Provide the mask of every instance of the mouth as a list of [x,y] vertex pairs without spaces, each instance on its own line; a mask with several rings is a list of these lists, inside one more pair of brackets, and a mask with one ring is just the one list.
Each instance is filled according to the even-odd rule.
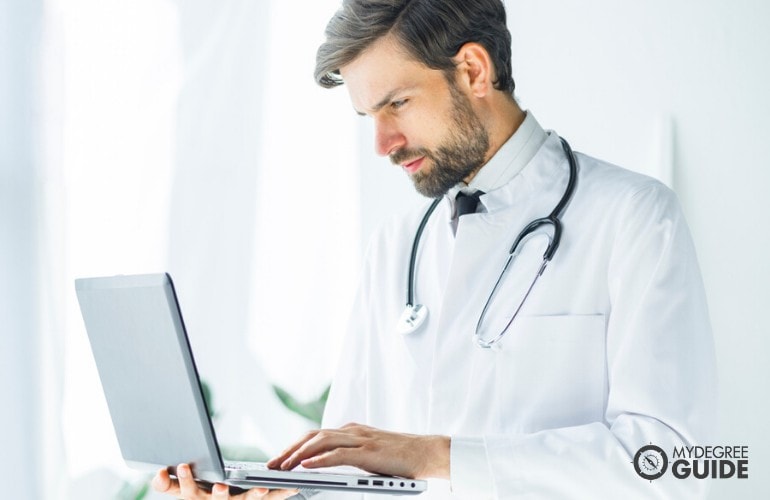
[[408,162],[401,165],[404,170],[410,175],[415,173],[421,168],[424,161],[425,157],[421,157],[419,158]]

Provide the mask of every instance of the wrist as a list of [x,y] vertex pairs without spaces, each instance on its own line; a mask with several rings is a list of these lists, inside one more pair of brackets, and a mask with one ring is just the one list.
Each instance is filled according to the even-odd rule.
[[423,437],[421,445],[424,462],[422,471],[415,477],[421,479],[432,478],[449,479],[450,475],[450,438],[446,436],[431,435]]

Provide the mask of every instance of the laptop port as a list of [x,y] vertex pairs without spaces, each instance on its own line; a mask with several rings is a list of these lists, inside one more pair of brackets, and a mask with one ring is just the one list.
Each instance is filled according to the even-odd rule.
[[380,480],[373,480],[372,483],[375,486],[384,486],[384,481]]
[[358,485],[368,485],[369,483],[369,481],[365,479],[358,479]]

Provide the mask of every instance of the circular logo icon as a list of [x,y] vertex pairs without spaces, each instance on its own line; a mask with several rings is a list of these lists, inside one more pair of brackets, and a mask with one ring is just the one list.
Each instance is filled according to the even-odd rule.
[[633,461],[636,472],[641,477],[648,480],[654,480],[660,478],[666,472],[668,465],[668,458],[663,449],[655,445],[650,444],[639,449],[636,454]]

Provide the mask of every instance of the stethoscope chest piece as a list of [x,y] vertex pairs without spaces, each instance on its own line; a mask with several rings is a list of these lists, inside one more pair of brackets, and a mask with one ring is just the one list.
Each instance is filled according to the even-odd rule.
[[403,335],[408,335],[418,330],[426,320],[428,313],[428,308],[421,304],[408,304],[400,318],[397,325],[397,331]]

